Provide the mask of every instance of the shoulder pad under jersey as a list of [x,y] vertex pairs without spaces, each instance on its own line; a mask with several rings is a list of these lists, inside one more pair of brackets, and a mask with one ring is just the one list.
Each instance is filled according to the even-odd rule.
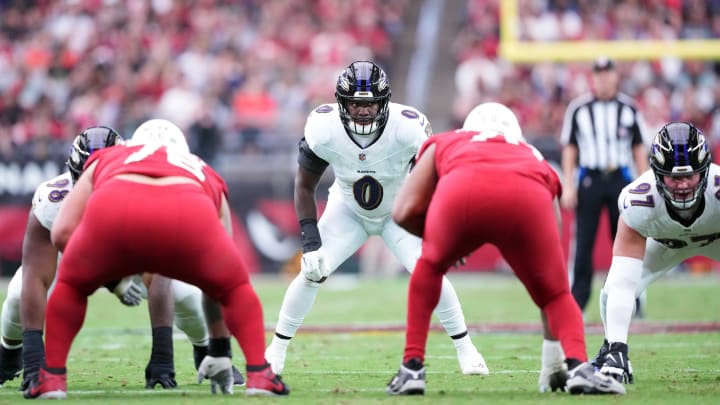
[[419,148],[426,139],[432,135],[432,128],[429,121],[425,115],[413,107],[396,103],[390,103],[390,116],[385,131],[395,131],[398,140],[403,144],[415,144]]
[[647,236],[648,225],[655,221],[659,216],[666,215],[664,204],[664,200],[657,190],[655,177],[652,170],[648,170],[632,182],[623,188],[618,199],[618,205],[622,219],[629,226],[644,236]]
[[333,130],[341,129],[344,133],[344,128],[340,119],[336,104],[323,104],[314,109],[309,115],[306,122],[304,132],[304,136],[311,149],[314,149],[316,145],[327,143],[332,137]]

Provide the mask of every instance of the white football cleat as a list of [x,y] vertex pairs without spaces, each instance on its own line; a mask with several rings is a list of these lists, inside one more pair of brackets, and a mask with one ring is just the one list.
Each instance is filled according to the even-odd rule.
[[457,351],[458,359],[461,371],[465,375],[482,375],[486,376],[489,375],[489,370],[483,357],[474,346],[471,351]]

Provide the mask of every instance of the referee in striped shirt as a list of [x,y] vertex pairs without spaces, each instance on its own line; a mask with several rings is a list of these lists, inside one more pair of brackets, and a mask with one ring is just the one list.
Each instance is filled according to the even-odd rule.
[[594,61],[592,69],[593,92],[575,99],[569,105],[564,118],[561,140],[563,146],[561,163],[563,175],[563,192],[561,202],[564,208],[576,210],[576,238],[574,264],[571,277],[572,293],[580,308],[584,311],[591,293],[593,270],[593,251],[599,220],[603,206],[608,209],[613,240],[616,233],[619,214],[617,199],[623,187],[648,168],[647,148],[644,143],[644,125],[641,115],[630,98],[618,91],[619,77],[613,61],[603,56]]

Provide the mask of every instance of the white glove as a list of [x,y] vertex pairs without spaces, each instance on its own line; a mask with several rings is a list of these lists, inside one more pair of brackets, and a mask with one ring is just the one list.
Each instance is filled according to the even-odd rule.
[[206,378],[210,379],[211,383],[211,393],[216,395],[218,386],[223,394],[232,394],[233,390],[234,378],[232,368],[232,363],[230,357],[213,357],[206,354],[198,369],[197,380],[199,384]]
[[301,261],[301,271],[306,279],[312,282],[321,283],[325,281],[330,272],[325,263],[322,255],[317,250],[311,252],[303,253]]
[[566,391],[567,370],[567,366],[564,361],[560,364],[556,364],[552,367],[542,367],[538,381],[539,393],[561,391]]
[[121,279],[113,290],[114,293],[124,305],[131,306],[137,306],[141,302],[146,290],[143,282],[141,276],[137,275],[133,275]]

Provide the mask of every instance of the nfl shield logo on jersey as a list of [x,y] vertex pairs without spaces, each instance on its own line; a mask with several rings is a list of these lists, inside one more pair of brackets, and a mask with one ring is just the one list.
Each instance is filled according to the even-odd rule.
[[360,153],[359,156],[358,155],[360,161],[365,161],[366,157],[365,153]]

